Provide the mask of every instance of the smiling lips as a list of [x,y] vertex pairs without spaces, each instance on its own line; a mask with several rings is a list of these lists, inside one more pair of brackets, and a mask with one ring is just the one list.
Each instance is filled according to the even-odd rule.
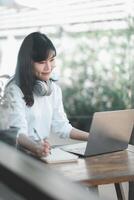
[[42,76],[50,75],[51,72],[46,72],[48,73],[41,73]]

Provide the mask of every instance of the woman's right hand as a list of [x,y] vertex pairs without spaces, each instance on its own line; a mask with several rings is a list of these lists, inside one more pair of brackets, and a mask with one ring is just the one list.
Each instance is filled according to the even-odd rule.
[[51,147],[48,141],[45,139],[41,141],[35,141],[26,135],[24,134],[19,134],[19,137],[17,139],[17,144],[22,146],[25,149],[29,151],[33,154],[38,157],[47,156],[49,155],[51,151]]
[[39,142],[37,142],[36,147],[36,152],[35,153],[38,157],[47,156],[51,153],[51,147],[49,143],[45,138],[43,141]]

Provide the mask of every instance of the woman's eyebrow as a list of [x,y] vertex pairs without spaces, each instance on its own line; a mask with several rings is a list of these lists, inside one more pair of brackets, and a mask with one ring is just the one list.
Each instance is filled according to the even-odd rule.
[[47,59],[48,60],[52,59],[56,57],[55,55],[52,56]]

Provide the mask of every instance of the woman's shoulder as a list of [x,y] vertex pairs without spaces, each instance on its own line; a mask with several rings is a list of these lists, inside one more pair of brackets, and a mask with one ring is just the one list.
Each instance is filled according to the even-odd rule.
[[10,79],[5,88],[5,93],[7,94],[11,94],[17,96],[17,95],[23,97],[24,96],[21,90],[17,85],[13,79],[11,81]]
[[59,82],[54,82],[53,80],[52,85],[54,93],[61,93],[61,89],[59,84],[57,83]]

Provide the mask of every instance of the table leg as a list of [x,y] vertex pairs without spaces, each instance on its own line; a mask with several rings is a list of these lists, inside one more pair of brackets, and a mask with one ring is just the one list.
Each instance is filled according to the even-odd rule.
[[115,185],[116,195],[117,193],[117,199],[120,200],[125,200],[125,197],[122,185],[121,183],[117,183],[113,184]]
[[134,200],[134,182],[129,182],[129,195],[128,199],[130,200]]

